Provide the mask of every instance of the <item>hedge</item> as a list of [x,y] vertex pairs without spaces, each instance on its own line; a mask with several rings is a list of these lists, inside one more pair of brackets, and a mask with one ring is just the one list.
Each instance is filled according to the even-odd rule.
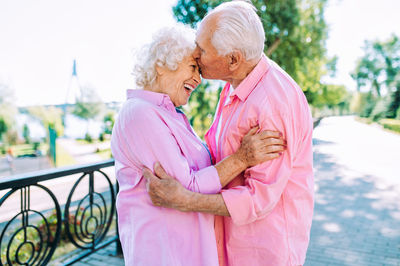
[[394,119],[381,119],[379,122],[383,127],[397,132],[400,133],[400,120]]

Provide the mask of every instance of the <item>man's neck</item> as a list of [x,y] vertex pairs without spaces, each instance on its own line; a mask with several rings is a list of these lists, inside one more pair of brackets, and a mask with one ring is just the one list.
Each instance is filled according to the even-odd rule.
[[251,73],[258,63],[260,59],[257,60],[247,61],[246,61],[232,74],[231,78],[227,79],[226,81],[230,83],[235,90],[245,78]]

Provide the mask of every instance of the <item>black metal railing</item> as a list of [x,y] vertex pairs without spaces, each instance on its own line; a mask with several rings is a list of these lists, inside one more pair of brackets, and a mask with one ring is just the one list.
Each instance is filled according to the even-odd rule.
[[[65,265],[70,265],[106,246],[114,242],[117,242],[117,252],[121,253],[117,225],[115,235],[107,234],[113,221],[116,217],[115,212],[115,197],[118,189],[116,182],[107,175],[105,170],[114,165],[114,160],[110,159],[102,162],[65,168],[47,170],[4,178],[0,179],[0,192],[3,194],[0,199],[0,265],[45,265],[49,263],[61,239],[65,238],[81,252],[61,263]],[[67,187],[72,184],[71,190]]]

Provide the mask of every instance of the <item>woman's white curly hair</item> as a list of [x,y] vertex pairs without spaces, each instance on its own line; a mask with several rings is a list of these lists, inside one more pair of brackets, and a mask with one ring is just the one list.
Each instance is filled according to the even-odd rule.
[[143,46],[136,54],[136,63],[133,70],[133,74],[138,88],[142,89],[148,86],[151,86],[156,79],[157,74],[156,69],[156,65],[162,67],[166,67],[171,70],[176,70],[179,62],[183,61],[183,58],[193,53],[194,49],[196,48],[195,41],[195,31],[189,27],[181,24],[173,25],[175,26],[162,28],[156,32],[153,36],[152,42]]

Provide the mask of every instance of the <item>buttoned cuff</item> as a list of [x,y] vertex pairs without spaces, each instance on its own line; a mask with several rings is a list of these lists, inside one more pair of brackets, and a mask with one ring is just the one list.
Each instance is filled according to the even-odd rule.
[[215,167],[214,166],[210,166],[202,169],[197,172],[196,175],[197,175],[196,180],[197,187],[200,193],[207,194],[215,194],[220,192],[222,188],[221,185],[219,176],[217,171]]
[[221,193],[230,215],[232,220],[234,224],[239,225],[244,225],[252,222],[256,220],[256,214],[251,206],[252,199],[250,194],[245,190],[239,188],[241,187],[234,187],[227,190],[222,190]]

